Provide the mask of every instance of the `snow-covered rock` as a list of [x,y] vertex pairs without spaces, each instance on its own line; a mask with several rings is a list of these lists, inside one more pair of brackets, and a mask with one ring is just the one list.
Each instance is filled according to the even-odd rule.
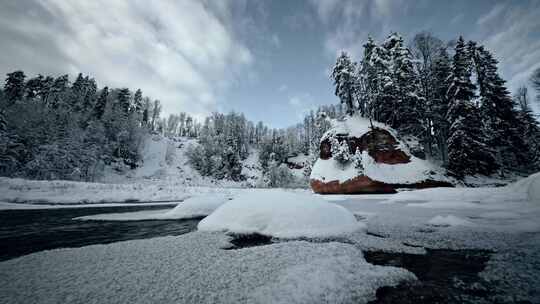
[[364,228],[363,224],[358,222],[352,213],[340,206],[327,202],[319,197],[306,193],[302,194],[289,192],[281,190],[254,190],[245,193],[221,206],[213,213],[199,223],[198,229],[204,231],[224,231],[237,234],[258,234],[280,238],[327,238],[345,235]]
[[[451,186],[450,180],[443,173],[441,168],[425,160],[418,158],[411,154],[407,145],[400,141],[395,131],[386,125],[373,122],[373,129],[368,119],[356,116],[348,117],[343,121],[335,121],[333,126],[321,139],[321,153],[311,172],[310,183],[315,192],[325,194],[383,193],[394,193],[396,188],[422,188],[442,186]],[[339,148],[348,147],[348,151],[342,151],[334,146],[339,142]],[[350,157],[343,157],[341,152],[348,153]],[[337,158],[333,154],[338,152],[341,157]]]

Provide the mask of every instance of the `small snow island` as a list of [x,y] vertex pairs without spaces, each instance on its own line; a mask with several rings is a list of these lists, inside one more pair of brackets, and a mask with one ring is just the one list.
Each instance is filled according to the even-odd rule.
[[[444,174],[444,170],[438,166],[428,161],[415,156],[411,153],[410,145],[399,139],[396,131],[384,124],[376,122],[371,123],[368,119],[356,116],[352,116],[340,121],[333,120],[331,128],[322,136],[320,144],[320,155],[311,171],[310,184],[314,192],[321,194],[356,194],[379,193],[395,193],[397,188],[410,188],[417,189],[433,187],[453,187],[451,180]],[[408,142],[415,142],[410,138]]]

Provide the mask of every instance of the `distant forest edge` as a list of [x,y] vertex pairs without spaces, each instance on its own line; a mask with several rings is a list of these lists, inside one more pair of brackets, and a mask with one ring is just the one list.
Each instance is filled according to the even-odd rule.
[[[22,70],[8,73],[0,97],[0,176],[36,179],[58,179],[94,181],[102,174],[105,166],[113,164],[135,169],[141,161],[141,146],[146,136],[157,133],[169,137],[183,136],[197,138],[199,143],[187,152],[190,163],[202,176],[239,181],[243,179],[242,164],[252,149],[257,149],[259,163],[264,173],[271,176],[269,186],[282,186],[291,175],[282,166],[290,156],[302,154],[309,156],[304,175],[309,176],[311,166],[319,155],[319,140],[330,127],[329,118],[340,119],[346,115],[358,115],[387,124],[398,131],[400,136],[417,139],[416,152],[439,162],[453,175],[459,178],[477,174],[502,176],[507,172],[532,173],[540,170],[540,127],[533,113],[526,87],[519,88],[515,95],[511,96],[497,70],[497,63],[490,51],[473,41],[465,42],[462,37],[452,42],[444,42],[428,33],[418,33],[407,47],[399,34],[393,33],[380,44],[369,38],[365,44],[363,57],[357,63],[345,52],[339,55],[330,75],[341,104],[324,106],[309,112],[299,124],[283,129],[270,129],[261,122],[255,123],[248,120],[240,113],[213,113],[201,123],[185,112],[161,118],[161,102],[144,96],[140,89],[99,87],[92,77],[79,74],[72,83],[67,75],[56,77],[39,75],[29,79]],[[532,85],[540,96],[540,68],[531,77]]]

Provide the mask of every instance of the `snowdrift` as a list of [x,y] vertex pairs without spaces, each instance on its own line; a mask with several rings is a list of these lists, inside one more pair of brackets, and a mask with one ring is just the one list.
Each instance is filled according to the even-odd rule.
[[[368,119],[356,116],[347,118],[343,121],[335,121],[332,128],[321,138],[320,156],[313,168],[310,178],[311,187],[316,193],[327,194],[394,193],[397,188],[423,188],[445,186],[452,186],[450,179],[444,176],[442,169],[427,161],[412,155],[407,145],[400,141],[395,131],[386,125],[374,122],[372,128]],[[350,158],[355,158],[347,161],[339,161],[336,157],[335,146],[344,142]]]
[[327,202],[321,198],[308,194],[293,193],[277,190],[254,190],[245,193],[223,205],[199,223],[198,229],[202,231],[223,231],[236,234],[258,234],[280,238],[327,238],[345,235],[363,229],[364,225],[356,220],[353,214],[343,207]]

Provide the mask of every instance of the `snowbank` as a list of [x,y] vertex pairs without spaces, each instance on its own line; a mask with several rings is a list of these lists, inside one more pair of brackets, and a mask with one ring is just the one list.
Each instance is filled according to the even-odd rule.
[[355,219],[354,215],[342,207],[328,202],[314,195],[293,193],[277,190],[270,190],[264,191],[254,190],[245,193],[220,207],[213,213],[201,221],[197,227],[202,231],[225,231],[238,234],[250,234],[254,233],[281,238],[300,238],[304,237],[317,238],[324,238],[344,235],[361,229],[365,227]]
[[424,205],[424,207],[453,207],[457,205],[475,208],[484,208],[489,209],[502,203],[508,205],[518,202],[531,201],[539,201],[540,193],[540,172],[503,187],[460,188],[443,188],[427,189],[397,193],[388,200],[388,202],[415,202],[409,204],[415,206]]
[[157,211],[153,210],[121,213],[109,213],[86,216],[75,218],[77,220],[92,220],[115,221],[127,221],[150,220],[159,220],[186,219],[197,218],[207,216],[229,199],[229,198],[226,194],[215,194],[205,195],[188,198],[183,202],[179,202],[177,206],[171,210],[165,211],[161,210]]
[[540,173],[537,173],[527,178],[531,181],[530,182],[528,186],[528,192],[527,190],[529,200],[535,202],[540,203]]

